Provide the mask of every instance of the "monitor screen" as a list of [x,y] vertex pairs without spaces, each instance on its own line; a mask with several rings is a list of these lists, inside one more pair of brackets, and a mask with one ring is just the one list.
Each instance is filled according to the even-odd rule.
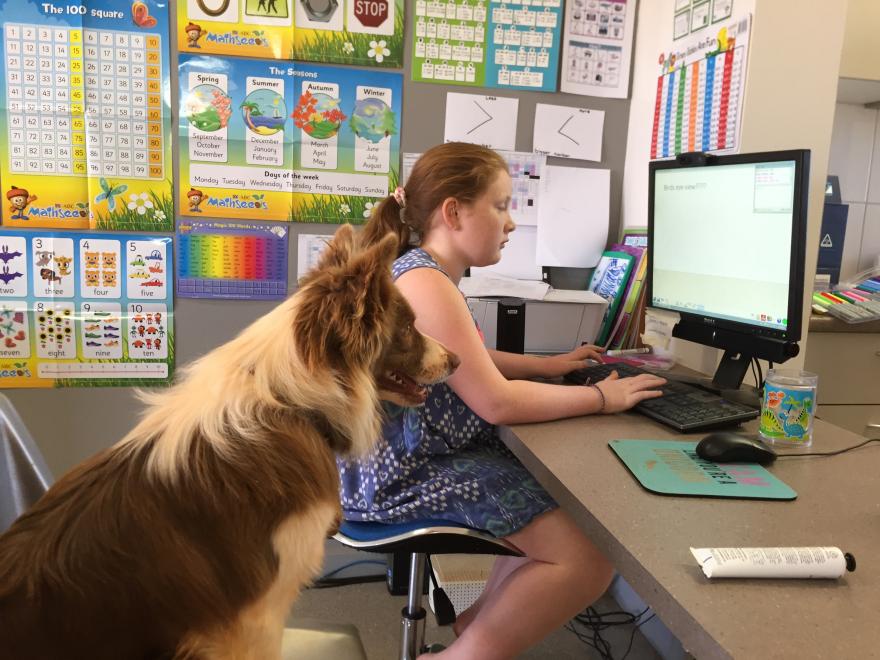
[[785,332],[792,321],[789,317],[792,286],[792,242],[798,235],[793,229],[796,194],[796,160],[783,159],[698,166],[667,167],[653,171],[652,287],[650,304],[655,307]]
[[738,388],[753,357],[781,363],[797,354],[802,324],[810,151],[806,150],[726,155],[684,154],[675,159],[649,163],[649,190],[647,303],[651,306],[681,313],[672,336],[725,350],[712,383],[722,388]]

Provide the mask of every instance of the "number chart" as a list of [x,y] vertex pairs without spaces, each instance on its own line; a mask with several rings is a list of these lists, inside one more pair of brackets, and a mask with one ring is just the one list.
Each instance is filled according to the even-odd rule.
[[178,226],[178,297],[195,298],[258,299],[268,300],[285,298],[287,294],[288,228],[280,225],[199,221],[181,221]]
[[520,0],[505,2],[482,0],[416,0],[414,4],[416,17],[413,40],[412,80],[416,81],[498,88],[523,89],[537,91],[555,91],[557,84],[558,57],[563,19],[562,0]]
[[17,388],[65,386],[148,385],[170,382],[173,360],[172,250],[170,238],[121,234],[1,230],[0,239],[0,386]]
[[171,231],[173,219],[171,176],[170,108],[163,89],[169,79],[167,4],[158,0],[98,0],[85,7],[70,0],[21,0],[2,24],[0,78],[6,78],[0,120],[0,176],[6,196],[2,216],[4,225],[24,227],[85,228]]
[[238,219],[327,223],[364,222],[370,207],[398,184],[402,75],[397,73],[300,64],[280,67],[276,61],[235,58],[179,56],[179,195],[181,216],[207,215]]
[[403,67],[404,21],[404,0],[177,0],[178,45],[179,52],[227,55],[387,67]]

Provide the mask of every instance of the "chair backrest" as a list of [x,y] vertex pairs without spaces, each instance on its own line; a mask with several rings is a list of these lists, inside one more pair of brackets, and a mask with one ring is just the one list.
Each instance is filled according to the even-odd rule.
[[0,533],[6,530],[12,522],[32,505],[48,490],[54,479],[41,453],[11,402],[6,396],[0,393]]

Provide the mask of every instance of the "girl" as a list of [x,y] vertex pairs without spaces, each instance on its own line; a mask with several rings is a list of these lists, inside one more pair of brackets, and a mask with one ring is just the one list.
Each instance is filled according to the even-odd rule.
[[624,411],[645,398],[658,396],[663,379],[649,375],[627,378],[612,377],[585,388],[534,382],[527,379],[558,377],[584,365],[586,359],[600,360],[600,349],[586,345],[566,354],[543,358],[487,350],[457,284],[467,268],[497,263],[514,224],[508,211],[513,186],[504,159],[492,150],[464,143],[447,143],[428,150],[416,163],[406,185],[378,204],[362,235],[368,245],[392,231],[400,237],[401,255],[393,265],[394,280],[415,311],[417,329],[443,343],[461,358],[461,365],[447,382],[433,387],[423,408],[385,408],[388,414],[381,441],[373,454],[359,461],[340,462],[343,508],[346,519],[398,522],[415,519],[449,519],[507,539],[524,553],[525,558],[498,557],[483,594],[455,623],[456,642],[431,658],[496,660],[512,658],[550,633],[603,594],[612,578],[613,567],[498,439],[495,425],[552,420],[571,416]]

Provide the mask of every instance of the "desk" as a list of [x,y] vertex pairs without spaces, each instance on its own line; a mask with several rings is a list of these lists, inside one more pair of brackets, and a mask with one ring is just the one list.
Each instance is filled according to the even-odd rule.
[[[778,459],[769,469],[799,493],[793,502],[733,500],[660,496],[645,492],[606,444],[612,439],[700,439],[701,434],[681,435],[635,413],[502,427],[500,437],[606,555],[625,579],[697,659],[711,658],[822,658],[859,659],[880,657],[880,559],[880,446],[872,445],[834,457]],[[838,546],[855,556],[858,569],[839,580],[707,580],[690,553],[688,547],[803,546]],[[864,438],[816,419],[813,449],[821,452],[857,444]],[[746,432],[757,432],[757,419],[744,427]]]

